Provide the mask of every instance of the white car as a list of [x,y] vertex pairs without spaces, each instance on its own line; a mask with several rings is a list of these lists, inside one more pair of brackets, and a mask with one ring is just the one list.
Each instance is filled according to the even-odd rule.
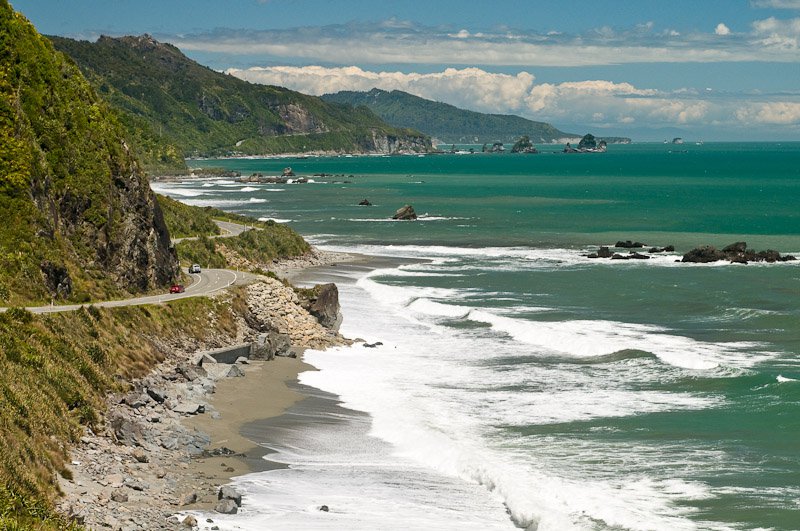
[[199,265],[197,264],[192,264],[189,268],[189,270],[188,270],[190,274],[199,273],[201,272],[201,269]]

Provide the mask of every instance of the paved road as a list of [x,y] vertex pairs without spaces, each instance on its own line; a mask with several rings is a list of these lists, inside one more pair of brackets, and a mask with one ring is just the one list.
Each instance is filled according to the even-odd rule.
[[[111,307],[132,306],[150,304],[158,304],[184,298],[200,296],[207,296],[233,285],[247,284],[254,280],[257,276],[247,273],[221,269],[207,269],[198,274],[191,274],[192,282],[186,289],[184,293],[176,294],[167,293],[120,300],[97,302],[83,304],[28,307],[27,310],[37,314],[53,313],[77,310],[83,306],[93,305],[97,307]],[[0,308],[4,312],[7,308]]]
[[[184,293],[176,294],[171,294],[167,292],[162,294],[118,300],[69,305],[58,305],[29,307],[25,308],[35,314],[53,313],[77,310],[83,306],[93,305],[97,307],[114,307],[158,304],[184,298],[200,296],[207,296],[235,284],[246,284],[252,282],[257,276],[247,273],[223,269],[207,269],[198,274],[191,274],[192,283],[187,286]],[[226,233],[213,237],[230,237],[238,235],[254,228],[236,223],[214,220]],[[0,313],[8,309],[0,307]],[[173,244],[182,239],[174,239]],[[183,239],[198,239],[196,237]]]

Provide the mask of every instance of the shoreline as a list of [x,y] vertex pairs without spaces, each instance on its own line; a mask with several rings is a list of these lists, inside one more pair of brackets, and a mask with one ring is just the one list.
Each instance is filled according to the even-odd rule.
[[[69,478],[58,477],[63,496],[57,503],[60,513],[87,527],[128,531],[137,529],[186,529],[194,517],[186,515],[185,511],[212,511],[217,501],[218,490],[236,476],[281,467],[262,458],[270,451],[240,433],[245,425],[281,416],[293,405],[306,398],[297,385],[298,373],[315,369],[301,360],[305,348],[328,348],[348,341],[336,332],[326,329],[298,303],[293,291],[276,280],[264,278],[252,285],[255,299],[267,300],[273,309],[256,308],[257,319],[268,318],[276,311],[284,333],[288,333],[292,341],[291,352],[268,360],[239,361],[235,364],[211,363],[198,344],[186,349],[176,348],[144,377],[130,382],[132,389],[127,395],[108,395],[104,428],[95,433],[88,429],[69,453],[73,472]],[[308,257],[273,263],[271,269],[282,276],[296,278],[307,270],[344,263],[363,263],[370,257],[325,251],[315,249]],[[180,372],[186,366],[198,367],[203,376],[191,376]],[[157,388],[168,399],[158,402],[149,391]],[[285,294],[276,298],[274,289]],[[308,326],[316,327],[318,332],[308,330]],[[273,288],[257,287],[262,283]]]

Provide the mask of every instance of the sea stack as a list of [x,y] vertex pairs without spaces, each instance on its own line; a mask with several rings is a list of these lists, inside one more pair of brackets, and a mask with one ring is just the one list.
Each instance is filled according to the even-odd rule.
[[418,218],[412,206],[410,205],[405,205],[397,210],[395,214],[392,217],[392,219],[399,220],[414,220]]

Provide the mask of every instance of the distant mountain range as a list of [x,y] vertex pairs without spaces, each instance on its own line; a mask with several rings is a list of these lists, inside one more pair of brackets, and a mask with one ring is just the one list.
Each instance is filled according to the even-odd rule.
[[[398,127],[407,127],[419,130],[443,143],[491,143],[496,142],[513,143],[523,136],[528,136],[533,143],[558,143],[580,139],[583,135],[562,131],[547,123],[530,120],[514,115],[487,114],[458,108],[452,105],[425,99],[399,90],[389,92],[375,88],[367,92],[344,91],[322,96],[324,101],[367,107],[387,122]],[[609,144],[631,140],[618,137],[604,138]]]
[[137,37],[102,37],[95,43],[49,36],[55,47],[72,58],[104,99],[120,112],[138,155],[150,166],[183,164],[183,156],[251,155],[313,151],[372,152],[429,151],[430,140],[419,132],[388,125],[370,110],[331,103],[281,87],[253,84],[207,68],[188,58],[175,47],[146,35]]

